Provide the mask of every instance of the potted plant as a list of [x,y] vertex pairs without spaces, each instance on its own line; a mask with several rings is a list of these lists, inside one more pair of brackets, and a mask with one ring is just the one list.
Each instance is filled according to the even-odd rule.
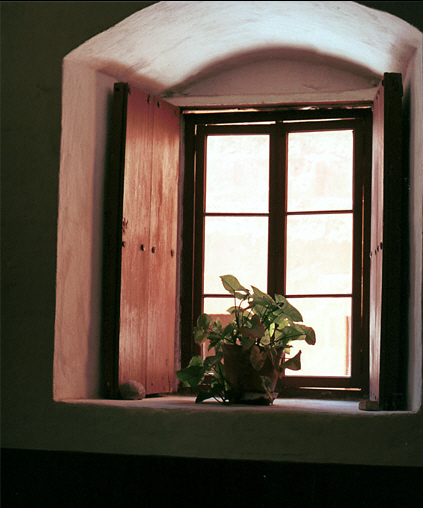
[[301,351],[291,358],[286,358],[290,353],[293,341],[304,340],[310,345],[314,345],[316,340],[314,330],[302,323],[303,319],[299,311],[282,295],[272,297],[251,285],[251,291],[240,284],[237,278],[232,275],[220,276],[224,288],[234,297],[234,305],[227,310],[229,323],[224,326],[220,318],[205,314],[200,315],[194,328],[194,339],[197,344],[208,342],[208,355],[204,358],[198,355],[193,356],[188,366],[177,372],[178,379],[183,385],[199,391],[196,400],[197,404],[212,397],[222,403],[239,403],[272,404],[277,394],[274,393],[277,382],[283,375],[285,369],[297,370],[301,369]]

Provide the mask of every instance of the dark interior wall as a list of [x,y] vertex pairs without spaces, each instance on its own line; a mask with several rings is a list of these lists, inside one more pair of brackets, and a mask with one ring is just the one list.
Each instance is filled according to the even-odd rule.
[[[1,2],[1,241],[2,341],[2,419],[7,420],[8,408],[14,407],[23,399],[39,401],[52,390],[52,373],[54,342],[56,241],[61,112],[61,64],[65,55],[90,38],[154,2]],[[154,489],[163,492],[182,478],[186,487],[197,481],[199,462],[187,460],[110,458],[52,453],[5,450],[2,457],[2,491],[11,494],[15,503],[3,506],[78,506],[78,495],[89,498],[95,506],[106,506],[113,484],[120,487],[112,492],[128,493],[129,498],[141,501],[133,489],[139,485],[152,497]],[[331,500],[345,498],[344,487],[354,488],[352,484],[366,485],[370,493],[369,471],[376,475],[376,489],[384,488],[391,499],[405,488],[408,496],[420,487],[415,470],[344,467],[337,469],[328,466],[248,464],[228,463],[210,461],[200,473],[213,496],[216,486],[209,478],[209,472],[216,472],[220,485],[224,480],[224,473],[238,479],[252,499],[253,478],[260,478],[256,491],[267,493],[267,503],[258,506],[285,506],[276,502],[280,492],[275,492],[274,483],[280,484],[279,491],[290,488],[300,477],[304,496],[295,506],[318,506],[316,499],[327,500],[322,506],[347,506]],[[384,10],[400,17],[423,31],[423,2],[359,2],[364,5]],[[366,504],[364,500],[359,506],[414,506],[409,503]],[[151,497],[146,506],[161,506]],[[231,491],[227,495],[235,501],[237,492]],[[130,506],[116,501],[108,506]],[[376,500],[374,490],[366,498]],[[400,479],[397,491],[394,487],[395,479]],[[180,476],[168,472],[180,470]],[[101,479],[109,480],[101,487]]]
[[423,499],[422,468],[303,464],[172,458],[168,457],[145,457],[33,451],[3,450],[2,471],[2,507],[7,508],[82,508],[86,507],[101,508],[162,508],[220,507],[225,508],[251,507],[258,508],[400,508],[421,508]]
[[1,2],[1,124],[2,272],[2,408],[24,397],[39,399],[38,394],[51,393],[54,340],[57,216],[58,210],[58,181],[60,157],[62,59],[71,51],[92,37],[154,2]]
[[417,28],[421,30],[423,21],[423,1],[360,1],[356,3],[375,9],[387,12],[400,18],[406,21]]

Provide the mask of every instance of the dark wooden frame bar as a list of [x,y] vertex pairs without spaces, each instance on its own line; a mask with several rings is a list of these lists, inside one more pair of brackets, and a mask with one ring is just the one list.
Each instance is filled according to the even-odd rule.
[[122,232],[122,218],[123,195],[127,106],[129,87],[126,83],[115,83],[114,89],[109,159],[105,174],[105,184],[103,244],[102,299],[102,357],[103,361],[102,382],[103,395],[107,398],[115,399],[118,395],[119,336],[120,314],[121,264]]

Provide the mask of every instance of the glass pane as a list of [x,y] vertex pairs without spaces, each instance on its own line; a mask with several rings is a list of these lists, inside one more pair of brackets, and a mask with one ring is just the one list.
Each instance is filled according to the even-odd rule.
[[352,210],[353,184],[353,131],[327,131],[290,133],[288,137],[288,179],[287,202],[288,211],[346,210]]
[[231,274],[238,278],[241,284],[248,286],[254,285],[266,291],[267,286],[268,222],[268,217],[205,217],[205,226],[204,267],[204,293],[213,294],[221,294],[226,292],[222,285],[220,275]]
[[289,298],[290,302],[301,312],[305,324],[314,328],[316,335],[316,344],[312,346],[303,341],[299,341],[291,351],[293,357],[300,349],[302,353],[301,358],[302,367],[300,371],[290,371],[286,369],[285,374],[291,376],[349,376],[351,360],[351,298]]
[[352,214],[297,215],[287,216],[287,261],[286,294],[341,294],[345,293],[350,294],[352,290]]
[[204,312],[211,315],[213,319],[219,318],[224,326],[232,320],[232,315],[228,314],[227,310],[234,305],[234,297],[222,298],[213,298],[205,297],[204,300]]
[[211,135],[207,137],[206,184],[206,212],[239,213],[243,212],[258,213],[268,213],[269,173],[269,135],[231,135],[219,136]]

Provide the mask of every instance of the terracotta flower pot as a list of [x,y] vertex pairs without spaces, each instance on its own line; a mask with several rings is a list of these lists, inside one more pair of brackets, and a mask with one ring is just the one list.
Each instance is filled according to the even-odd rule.
[[[231,390],[229,397],[232,402],[239,403],[264,404],[272,404],[278,393],[274,393],[279,376],[278,372],[274,367],[270,358],[268,356],[263,366],[258,372],[251,364],[250,359],[250,352],[245,350],[240,345],[235,345],[223,344],[222,347],[226,377],[231,386]],[[263,384],[263,377],[270,379],[270,384],[267,392]]]

